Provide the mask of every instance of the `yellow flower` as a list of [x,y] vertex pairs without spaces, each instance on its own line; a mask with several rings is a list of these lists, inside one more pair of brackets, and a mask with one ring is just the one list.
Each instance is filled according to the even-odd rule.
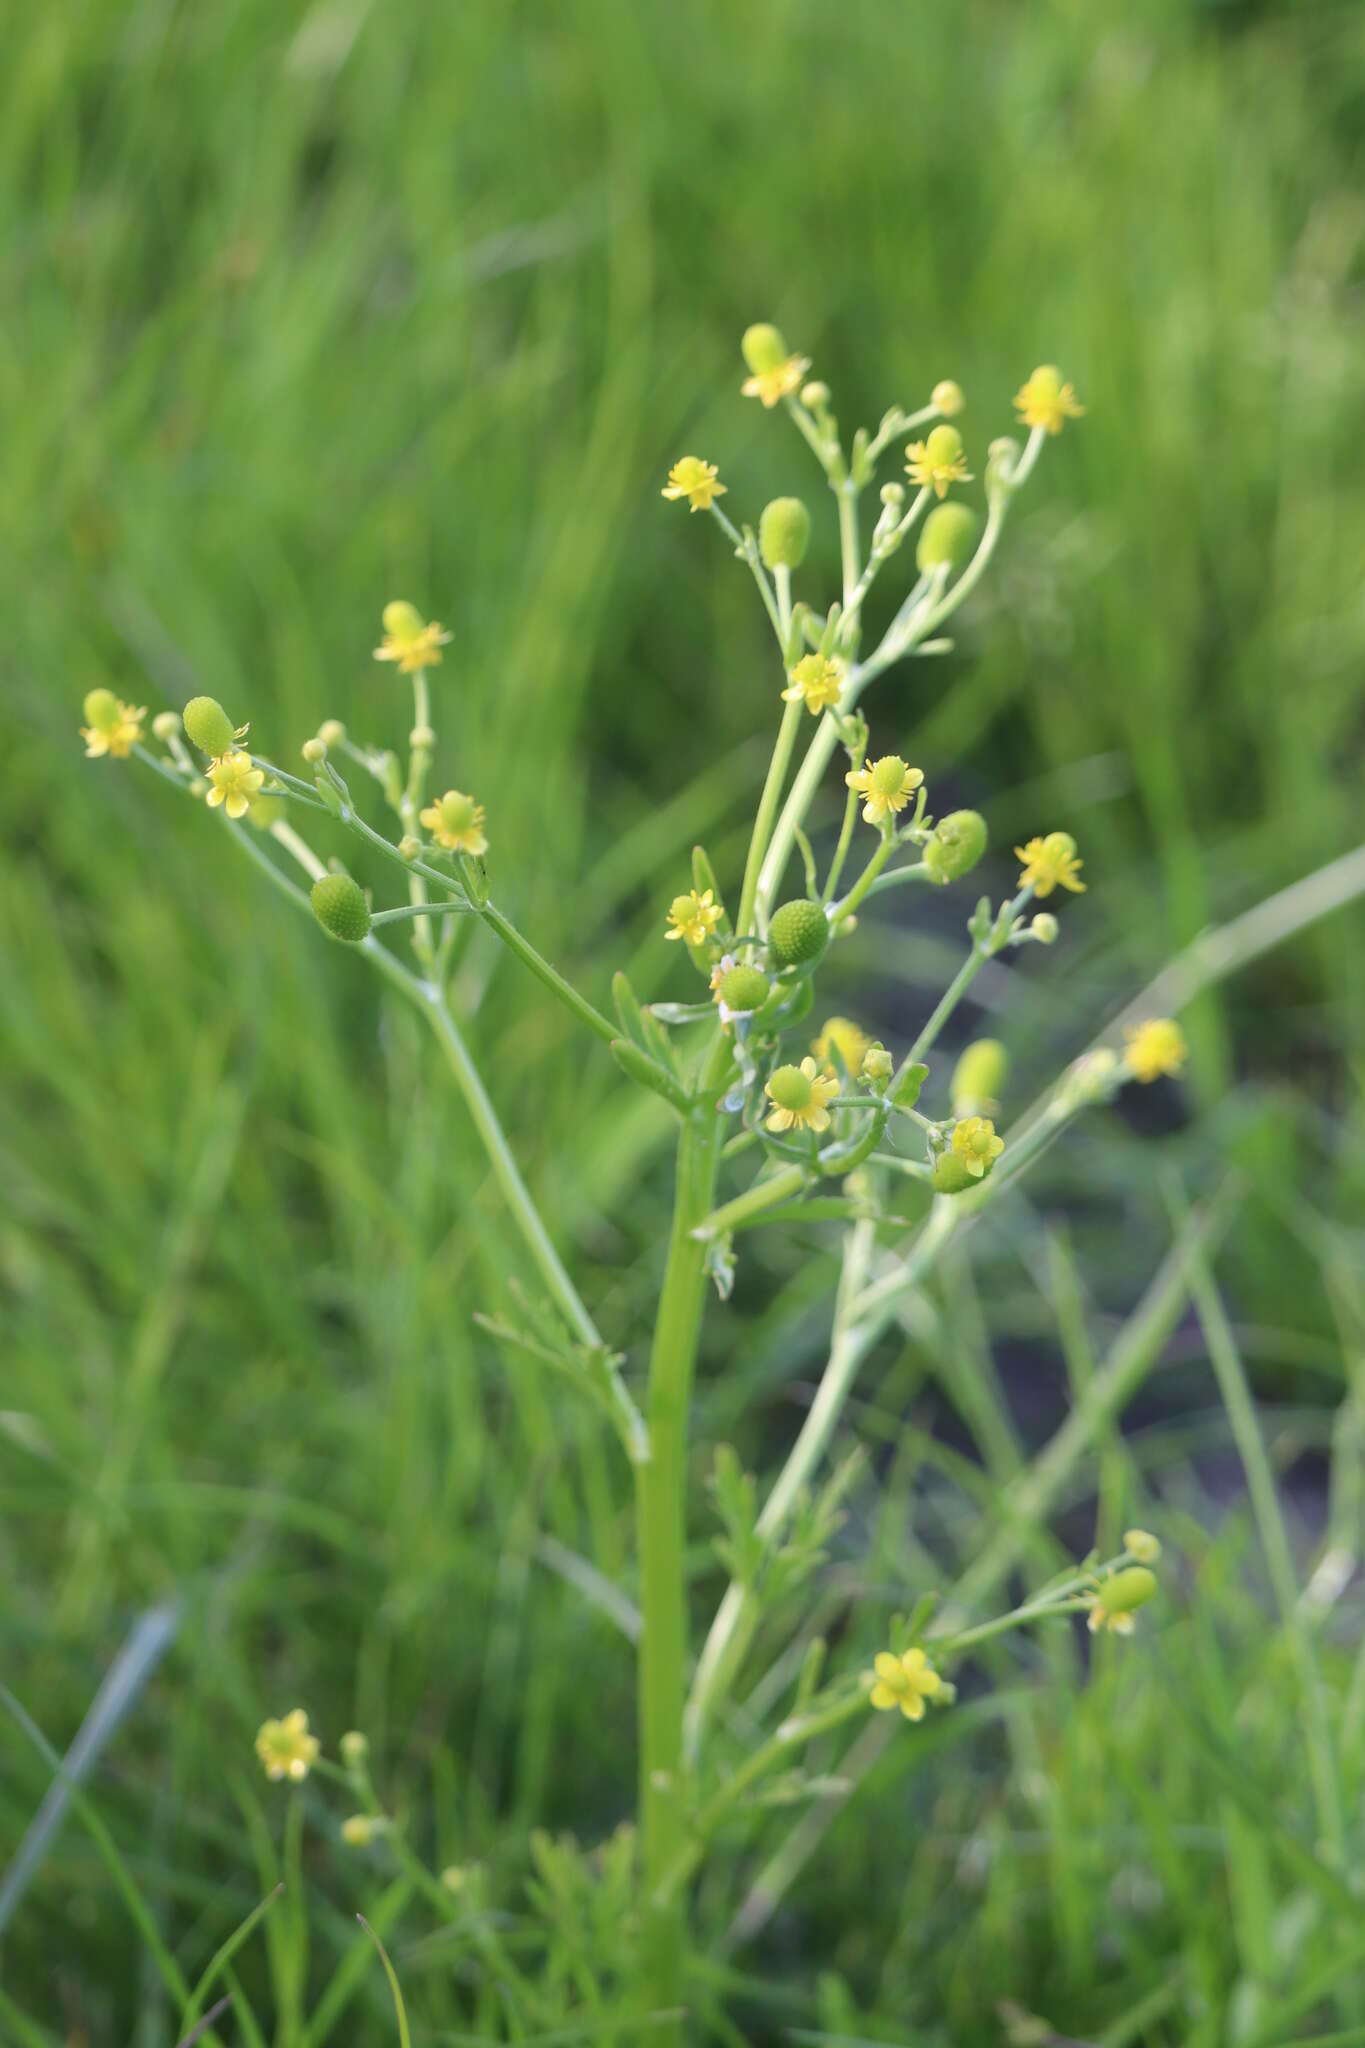
[[1141,1083],[1149,1083],[1164,1075],[1176,1076],[1181,1072],[1188,1054],[1187,1044],[1178,1025],[1171,1019],[1148,1020],[1126,1032],[1126,1062],[1133,1077]]
[[1079,418],[1086,409],[1077,401],[1073,386],[1063,381],[1060,371],[1053,365],[1044,365],[1036,368],[1012,401],[1025,424],[1031,428],[1042,428],[1052,435],[1059,434],[1066,418]]
[[397,663],[401,672],[410,673],[441,662],[440,648],[450,641],[451,635],[436,622],[425,622],[411,603],[404,601],[392,601],[383,608],[382,619],[384,637],[380,646],[374,650],[374,659]]
[[1021,888],[1031,885],[1039,898],[1046,898],[1058,885],[1074,893],[1084,892],[1086,885],[1077,878],[1083,863],[1076,856],[1076,841],[1066,832],[1052,832],[1043,837],[1036,836],[1014,850],[1017,858],[1024,864],[1019,880]]
[[771,367],[759,370],[746,379],[742,387],[742,395],[758,397],[766,409],[770,409],[798,389],[810,365],[810,359],[794,353]]
[[807,1057],[797,1066],[787,1065],[777,1068],[765,1085],[765,1091],[775,1106],[765,1125],[770,1131],[780,1133],[793,1127],[820,1132],[828,1128],[830,1121],[827,1105],[839,1093],[839,1083],[833,1075],[820,1073],[813,1058]]
[[683,940],[691,946],[703,945],[723,919],[722,906],[715,901],[713,892],[710,888],[699,894],[695,889],[675,897],[668,913],[668,922],[671,927],[664,936],[670,941]]
[[303,1781],[318,1757],[320,1749],[319,1741],[308,1732],[308,1714],[299,1707],[287,1714],[282,1720],[270,1719],[263,1724],[256,1738],[255,1749],[268,1777],[274,1780],[288,1779],[295,1782]]
[[930,1663],[924,1650],[916,1646],[898,1656],[888,1651],[879,1652],[874,1660],[875,1678],[869,1693],[870,1704],[880,1711],[898,1707],[905,1718],[917,1722],[924,1718],[926,1700],[936,1697],[942,1689],[942,1679]]
[[668,474],[668,482],[661,494],[665,499],[676,500],[687,497],[691,511],[709,509],[714,499],[725,494],[726,487],[719,482],[716,466],[693,456],[686,456],[673,465]]
[[845,775],[846,786],[866,798],[863,810],[864,821],[874,824],[900,812],[923,783],[923,771],[908,766],[900,756],[886,756],[856,771],[850,771]]
[[981,1179],[1004,1150],[1004,1141],[996,1134],[992,1120],[979,1116],[970,1116],[959,1121],[953,1128],[952,1155],[972,1178]]
[[836,1015],[827,1020],[820,1034],[812,1044],[812,1052],[822,1066],[833,1066],[832,1053],[837,1051],[849,1076],[860,1072],[865,1054],[872,1042],[855,1022]]
[[85,742],[87,757],[127,758],[132,746],[143,737],[141,721],[146,715],[145,707],[134,708],[118,699],[108,689],[95,689],[86,695],[83,707],[88,723],[79,730]]
[[484,831],[485,809],[470,796],[455,790],[449,790],[438,801],[419,812],[419,820],[441,846],[477,857],[487,852],[488,844]]
[[802,658],[789,673],[789,684],[781,693],[784,702],[804,701],[807,709],[813,716],[836,706],[842,694],[846,675],[845,665],[841,660],[812,652]]
[[244,816],[265,781],[264,771],[253,766],[249,754],[233,750],[210,762],[207,773],[211,785],[206,794],[206,803],[212,808],[223,806],[229,819],[237,820]]
[[907,473],[912,484],[920,488],[932,488],[938,498],[942,499],[953,481],[971,481],[971,474],[967,469],[961,436],[954,427],[944,424],[933,428],[925,440],[913,442],[907,446]]

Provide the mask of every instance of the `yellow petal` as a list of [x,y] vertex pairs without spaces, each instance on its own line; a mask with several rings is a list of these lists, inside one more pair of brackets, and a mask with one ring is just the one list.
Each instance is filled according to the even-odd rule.
[[926,1711],[923,1700],[918,1693],[912,1693],[902,1699],[900,1703],[902,1714],[910,1721],[917,1722],[923,1719]]
[[892,1686],[900,1685],[903,1675],[902,1663],[892,1652],[884,1651],[877,1654],[874,1660],[874,1668],[879,1679]]
[[880,1710],[889,1710],[898,1704],[899,1695],[885,1684],[878,1682],[871,1688],[869,1699],[872,1706]]

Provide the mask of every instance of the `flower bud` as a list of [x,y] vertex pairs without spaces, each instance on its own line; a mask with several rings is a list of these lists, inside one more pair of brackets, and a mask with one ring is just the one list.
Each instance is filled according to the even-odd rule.
[[993,1113],[1004,1087],[1008,1063],[1007,1051],[999,1041],[988,1038],[969,1044],[959,1057],[950,1081],[950,1098],[954,1116],[960,1118]]
[[340,745],[346,738],[346,727],[339,719],[328,719],[319,726],[317,735],[328,748]]
[[1147,1531],[1135,1528],[1124,1532],[1123,1540],[1126,1551],[1143,1565],[1150,1565],[1159,1559],[1162,1547],[1158,1538]]
[[370,1845],[379,1829],[379,1824],[372,1816],[358,1814],[346,1817],[341,1826],[341,1838],[348,1847],[364,1848]]
[[420,839],[412,835],[403,835],[398,844],[398,850],[402,858],[408,862],[416,861],[422,850],[422,843]]
[[717,986],[717,994],[728,1011],[745,1013],[758,1009],[766,999],[769,992],[769,983],[766,976],[757,968],[743,963],[730,968],[721,976]]
[[894,1060],[888,1049],[879,1041],[869,1046],[863,1057],[860,1069],[861,1078],[874,1088],[883,1088],[890,1080],[894,1071]]
[[931,403],[943,416],[954,416],[963,410],[965,403],[965,398],[960,386],[953,380],[943,380],[936,384],[931,394]]
[[916,558],[919,569],[925,574],[943,565],[954,574],[963,567],[973,552],[979,528],[978,516],[968,504],[958,501],[949,501],[935,507],[925,520],[918,543]]
[[1034,916],[1029,927],[1030,935],[1038,942],[1049,946],[1056,941],[1059,933],[1059,924],[1057,918],[1050,913],[1042,912]]
[[806,899],[795,899],[781,906],[774,914],[769,927],[769,945],[780,966],[787,966],[812,962],[820,957],[828,941],[828,923],[820,906]]
[[325,758],[327,751],[326,743],[320,734],[309,738],[303,745],[301,751],[302,758],[308,763],[313,764],[320,762]]
[[988,496],[1011,483],[1021,454],[1020,444],[1013,437],[1003,436],[995,439],[989,444],[987,464],[984,481]]
[[938,1194],[956,1195],[979,1185],[980,1181],[969,1172],[965,1163],[950,1151],[944,1151],[935,1161],[933,1171],[933,1187]]
[[821,380],[816,379],[806,383],[800,393],[802,403],[810,410],[819,411],[828,405],[831,395],[829,385]]
[[368,1759],[369,1749],[368,1739],[361,1731],[351,1730],[343,1734],[339,1743],[339,1749],[342,1760],[346,1767],[353,1770],[363,1766]]
[[435,747],[436,735],[433,728],[428,725],[417,725],[410,731],[409,743],[412,750],[429,751]]
[[775,326],[767,323],[758,323],[746,328],[741,340],[741,351],[747,367],[755,376],[779,368],[787,359],[789,353],[784,338]]
[[762,511],[759,528],[759,545],[763,562],[770,569],[782,566],[791,569],[799,567],[806,554],[810,533],[810,514],[802,501],[792,496],[772,500]]
[[343,874],[327,874],[315,882],[310,893],[311,906],[319,922],[334,938],[349,943],[359,943],[368,935],[370,928],[370,911],[363,892],[353,879]]
[[1120,1570],[1102,1582],[1097,1596],[1099,1605],[1106,1616],[1130,1613],[1150,1601],[1158,1591],[1158,1582],[1153,1572],[1145,1566],[1135,1565]]
[[96,731],[105,730],[113,726],[118,716],[118,700],[114,693],[106,688],[98,688],[90,691],[83,700],[83,712],[88,725]]
[[881,485],[879,494],[882,504],[889,510],[898,510],[904,505],[905,489],[899,482],[892,480]]
[[153,734],[159,740],[166,742],[177,736],[182,729],[182,722],[179,714],[171,710],[166,710],[157,714],[152,723]]
[[232,750],[238,735],[222,706],[210,696],[196,696],[184,706],[182,716],[185,732],[196,747],[211,759],[216,759]]
[[975,867],[986,851],[988,836],[985,820],[976,811],[965,810],[952,813],[940,820],[924,849],[924,860],[932,881],[945,885],[966,875]]

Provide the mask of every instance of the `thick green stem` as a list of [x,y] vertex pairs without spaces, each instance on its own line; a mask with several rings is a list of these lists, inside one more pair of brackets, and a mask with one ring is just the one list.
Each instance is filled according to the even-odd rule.
[[[651,2012],[677,2008],[682,1996],[686,1939],[685,1902],[680,1893],[666,1898],[661,1885],[686,1840],[687,1818],[682,1752],[682,1722],[687,1654],[685,1515],[689,1408],[705,1291],[707,1246],[693,1234],[713,1206],[721,1126],[712,1099],[732,1055],[720,1034],[707,1059],[697,1101],[684,1120],[678,1144],[674,1215],[651,1353],[647,1408],[649,1455],[636,1469],[637,1534],[642,1622],[638,1697],[640,1826],[647,1906],[644,1931],[646,1995]],[[668,2048],[681,2039],[675,2023],[664,2027],[658,2038]]]
[[786,704],[755,820],[744,873],[736,930],[742,934],[751,931],[759,876],[803,713],[803,703],[799,696]]

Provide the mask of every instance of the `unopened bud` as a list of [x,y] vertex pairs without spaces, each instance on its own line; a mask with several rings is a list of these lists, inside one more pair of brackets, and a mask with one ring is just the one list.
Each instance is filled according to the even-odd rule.
[[330,719],[323,722],[318,729],[318,736],[328,748],[338,746],[346,739],[346,727],[340,720]]
[[806,555],[811,525],[809,510],[799,498],[783,497],[771,501],[762,511],[759,528],[759,543],[762,560],[769,569],[781,566],[791,569],[798,568]]
[[961,412],[965,404],[965,398],[960,386],[953,380],[943,380],[935,385],[931,395],[931,401],[936,410],[946,417],[953,416]]
[[182,727],[182,721],[179,714],[172,710],[164,710],[156,715],[152,722],[152,730],[155,737],[165,743],[180,734]]
[[1034,916],[1029,927],[1031,935],[1037,942],[1049,945],[1054,944],[1059,934],[1059,924],[1057,918],[1050,913],[1042,912]]
[[311,764],[317,764],[326,758],[327,746],[320,734],[306,740],[301,749],[302,759]]

